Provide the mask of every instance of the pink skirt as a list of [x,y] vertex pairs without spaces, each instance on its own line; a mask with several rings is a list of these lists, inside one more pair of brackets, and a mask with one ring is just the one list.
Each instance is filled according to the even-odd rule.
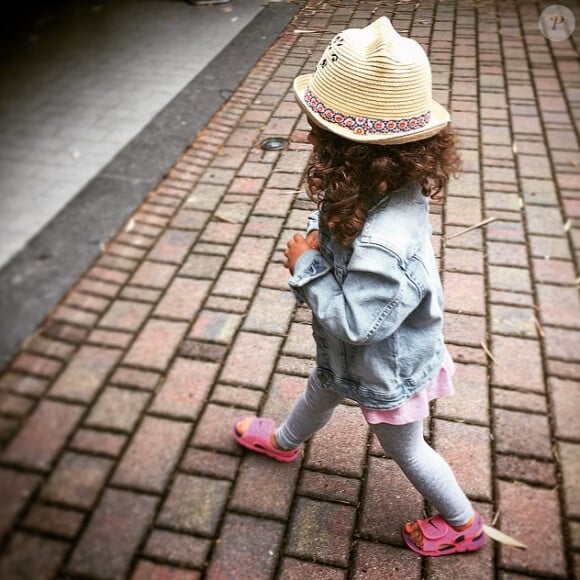
[[446,351],[442,367],[439,372],[429,385],[411,398],[406,401],[403,405],[395,409],[389,410],[375,410],[362,407],[363,414],[369,424],[389,423],[395,425],[400,425],[422,420],[429,416],[429,404],[432,400],[453,395],[454,393],[452,378],[455,372],[455,367],[450,355]]

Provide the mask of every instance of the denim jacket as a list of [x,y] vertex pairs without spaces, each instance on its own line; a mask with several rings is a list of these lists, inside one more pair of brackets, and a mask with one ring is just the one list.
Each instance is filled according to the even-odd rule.
[[313,333],[317,348],[316,360],[318,376],[322,385],[368,408],[388,410],[396,408],[429,384],[441,367],[445,350],[442,337],[443,292],[431,242],[432,229],[429,222],[427,199],[418,187],[411,185],[392,194],[372,207],[362,230],[350,247],[344,248],[332,239],[329,229],[318,223],[319,212],[310,215],[307,232],[319,229],[319,249],[306,251],[298,259],[289,284],[298,299],[307,303],[313,311]]

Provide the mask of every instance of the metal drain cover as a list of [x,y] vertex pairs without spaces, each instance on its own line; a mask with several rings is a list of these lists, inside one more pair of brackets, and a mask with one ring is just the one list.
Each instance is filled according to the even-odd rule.
[[270,151],[278,151],[284,149],[289,146],[289,142],[287,139],[280,137],[275,137],[271,138],[268,138],[262,141],[259,145],[264,149]]

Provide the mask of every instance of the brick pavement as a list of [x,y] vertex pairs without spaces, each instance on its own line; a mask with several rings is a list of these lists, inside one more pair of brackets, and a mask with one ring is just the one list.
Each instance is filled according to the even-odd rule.
[[[529,2],[458,2],[343,2],[310,0],[132,217],[4,371],[0,379],[0,549],[0,578],[262,579],[495,578],[580,578],[580,304],[577,285],[580,256],[579,173],[580,69],[573,40],[550,44],[537,32],[538,6]],[[431,442],[448,459],[471,499],[495,526],[529,544],[526,552],[493,544],[474,555],[425,560],[401,547],[400,523],[424,512],[423,502],[372,438],[356,406],[341,405],[329,426],[309,443],[302,461],[286,466],[241,451],[231,438],[231,423],[242,414],[265,414],[281,420],[302,388],[314,357],[308,309],[294,306],[281,262],[286,238],[303,227],[311,205],[300,189],[310,150],[305,141],[307,126],[289,90],[294,75],[312,69],[332,33],[350,25],[363,26],[382,13],[430,49],[436,98],[449,106],[460,134],[465,173],[450,184],[447,205],[431,209],[447,302],[446,337],[457,364],[457,397],[435,403],[428,427]],[[282,153],[262,151],[257,142],[270,135],[289,137],[292,144]],[[490,216],[498,220],[457,237],[465,228]]]

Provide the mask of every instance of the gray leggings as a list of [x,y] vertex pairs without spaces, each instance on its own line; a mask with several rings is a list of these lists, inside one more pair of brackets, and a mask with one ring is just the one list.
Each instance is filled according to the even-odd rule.
[[[467,523],[473,514],[473,509],[468,499],[460,487],[449,465],[423,438],[423,420],[403,425],[393,425],[385,423],[369,426],[377,436],[384,450],[399,466],[410,481],[422,495],[451,525],[458,526]],[[297,401],[285,421],[276,432],[276,438],[281,447],[288,449],[297,447],[307,440],[328,423],[336,407],[342,400],[335,392],[321,387],[314,371],[310,376],[306,389]]]

